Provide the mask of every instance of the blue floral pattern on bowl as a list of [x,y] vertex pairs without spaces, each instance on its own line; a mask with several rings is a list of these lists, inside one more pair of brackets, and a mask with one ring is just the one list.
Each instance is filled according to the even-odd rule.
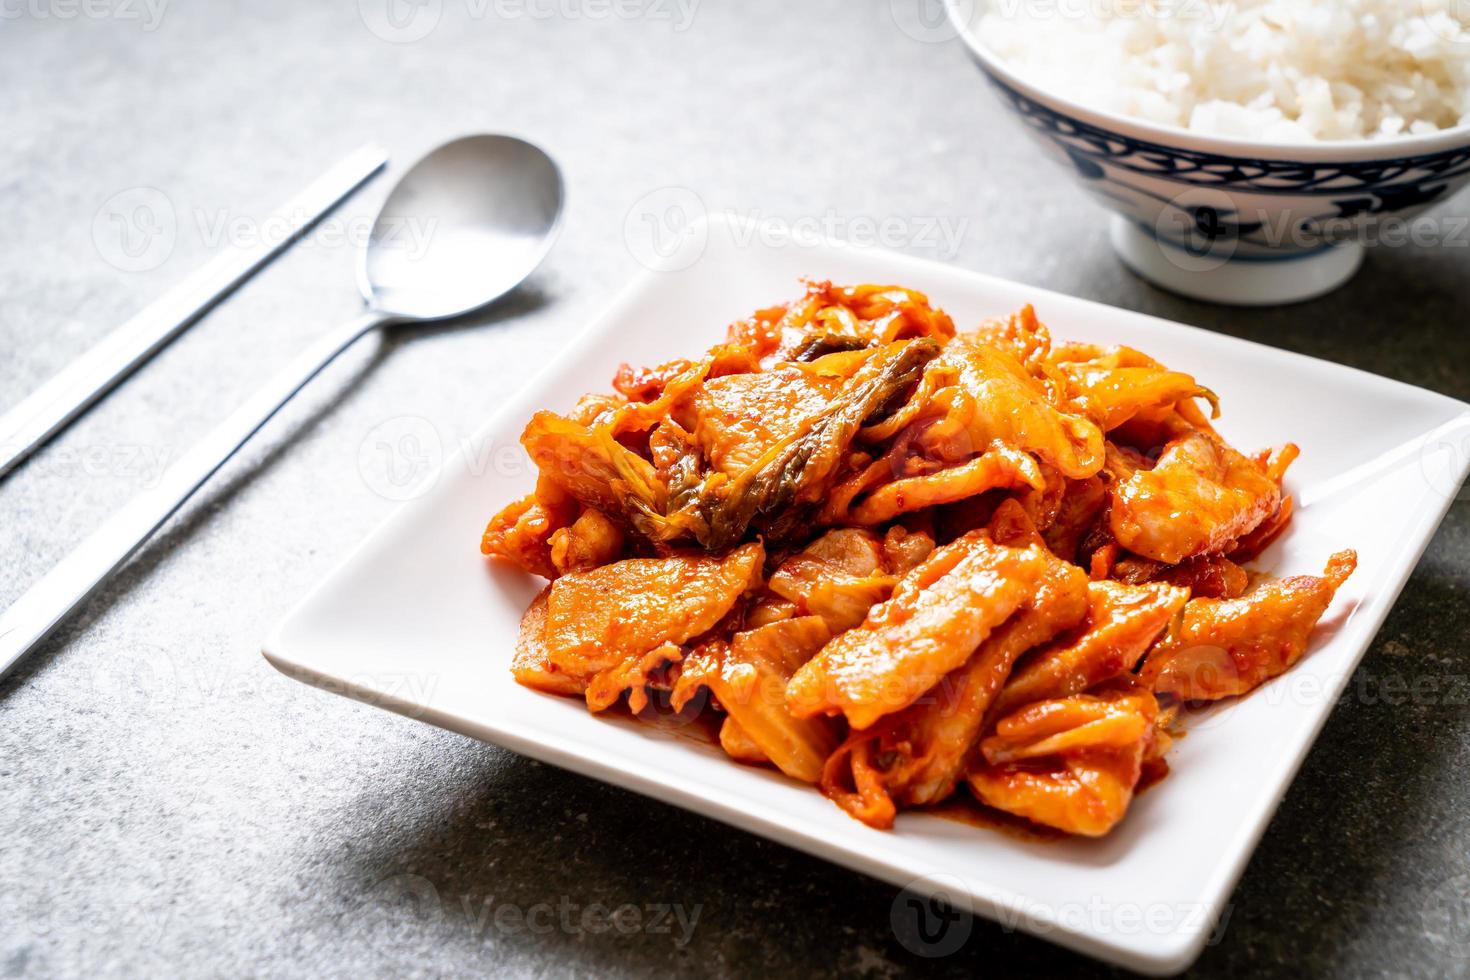
[[1449,196],[1470,178],[1470,145],[1427,155],[1353,161],[1309,162],[1215,154],[1145,140],[1093,125],[1045,105],[1010,86],[976,58],[986,76],[1038,140],[1073,167],[1087,189],[1149,233],[1196,255],[1228,250],[1230,259],[1256,261],[1293,258],[1332,247],[1335,241],[1362,239],[1364,230],[1386,214],[1405,220]]

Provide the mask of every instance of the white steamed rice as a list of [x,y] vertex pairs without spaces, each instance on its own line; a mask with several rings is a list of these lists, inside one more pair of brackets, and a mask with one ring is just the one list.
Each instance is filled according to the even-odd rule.
[[1022,77],[1040,87],[1094,108],[1217,136],[1279,142],[1392,138],[1429,133],[1470,122],[1470,4],[1462,0],[1123,0],[989,0],[977,28],[980,40]]

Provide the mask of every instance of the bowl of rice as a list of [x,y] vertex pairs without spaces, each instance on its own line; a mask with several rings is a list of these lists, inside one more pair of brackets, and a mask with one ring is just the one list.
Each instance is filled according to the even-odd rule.
[[1449,243],[1455,222],[1420,217],[1423,211],[1447,200],[1470,179],[1470,0],[945,0],[948,17],[989,81],[1035,139],[1112,212],[1111,240],[1125,263],[1158,286],[1196,298],[1241,305],[1279,304],[1317,297],[1353,277],[1368,245]]

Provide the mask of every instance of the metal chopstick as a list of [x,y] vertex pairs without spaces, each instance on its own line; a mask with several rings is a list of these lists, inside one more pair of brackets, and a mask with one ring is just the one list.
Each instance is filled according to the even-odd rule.
[[276,256],[385,164],[387,153],[372,144],[358,149],[276,211],[262,226],[283,228],[283,233],[271,241],[262,240],[250,246],[234,248],[210,261],[158,300],[134,316],[0,418],[0,477],[90,406],[128,374],[197,320],[212,304]]

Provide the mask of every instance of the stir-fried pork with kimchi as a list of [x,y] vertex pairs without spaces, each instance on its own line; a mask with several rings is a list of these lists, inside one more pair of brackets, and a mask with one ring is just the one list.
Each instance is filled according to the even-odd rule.
[[1077,835],[1103,836],[1124,817],[1145,773],[1160,769],[1181,705],[1243,695],[1287,670],[1307,651],[1313,630],[1357,562],[1352,550],[1326,557],[1323,575],[1268,580],[1243,568],[1289,526],[1293,503],[1281,489],[1295,446],[1242,454],[1215,432],[1216,397],[1195,379],[1130,348],[1056,342],[1030,308],[963,333],[923,295],[899,287],[818,283],[792,304],[762,310],[730,327],[726,341],[698,358],[618,371],[609,394],[585,395],[568,414],[537,412],[521,439],[540,471],[535,491],[491,519],[481,550],[551,581],[525,614],[512,672],[524,686],[585,700],[591,711],[707,713],[727,754],[815,785],[853,817],[888,828],[900,809],[938,804],[957,792],[1032,822]]

